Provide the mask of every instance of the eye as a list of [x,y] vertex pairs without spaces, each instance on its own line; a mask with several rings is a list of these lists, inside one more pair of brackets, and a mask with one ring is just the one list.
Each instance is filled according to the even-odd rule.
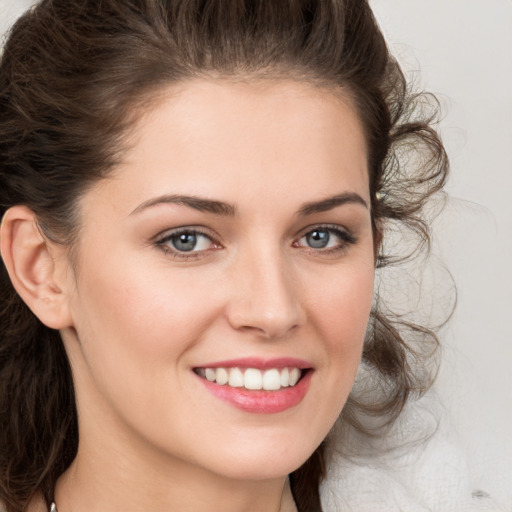
[[308,247],[308,248],[316,250],[333,250],[342,249],[351,244],[354,244],[356,241],[355,237],[349,233],[337,227],[318,227],[307,232],[296,242],[296,246]]
[[211,237],[195,229],[187,228],[185,229],[181,229],[167,234],[156,242],[157,245],[163,248],[166,252],[181,253],[195,253],[208,250],[217,247]]
[[318,229],[308,233],[301,239],[310,247],[316,249],[322,249],[328,247],[330,243],[332,246],[331,234],[328,230],[322,229]]

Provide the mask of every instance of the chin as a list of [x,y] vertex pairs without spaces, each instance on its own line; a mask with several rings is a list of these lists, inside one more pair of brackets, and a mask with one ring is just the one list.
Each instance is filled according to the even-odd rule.
[[[306,441],[291,435],[286,442],[264,445],[260,443],[254,444],[250,448],[244,447],[235,451],[233,450],[221,457],[222,463],[215,472],[221,473],[226,477],[234,479],[253,480],[270,480],[285,477],[303,465],[315,450],[317,446],[311,446],[308,450]],[[293,443],[289,442],[294,439]]]
[[273,480],[284,478],[299,468],[308,458],[310,454],[306,458],[282,460],[278,461],[274,459],[263,462],[253,463],[249,461],[232,466],[232,469],[227,471],[225,467],[222,468],[223,475],[229,479],[238,480],[254,481]]

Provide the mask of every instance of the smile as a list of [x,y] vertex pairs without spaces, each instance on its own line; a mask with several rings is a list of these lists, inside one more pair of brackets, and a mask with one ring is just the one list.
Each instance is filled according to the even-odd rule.
[[206,389],[214,396],[245,412],[260,414],[270,414],[282,412],[296,406],[303,400],[307,393],[315,370],[313,366],[306,361],[293,358],[284,358],[268,360],[264,360],[257,358],[245,358],[234,360],[211,363],[193,368],[193,372]]
[[243,388],[250,390],[278,391],[282,389],[296,386],[302,375],[302,370],[296,367],[272,368],[262,370],[255,368],[223,367],[215,368],[198,368],[194,369],[196,374],[210,382],[235,388]]

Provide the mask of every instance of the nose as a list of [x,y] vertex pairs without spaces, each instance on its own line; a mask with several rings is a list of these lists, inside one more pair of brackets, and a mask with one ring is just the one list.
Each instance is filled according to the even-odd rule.
[[291,268],[279,254],[261,254],[242,260],[233,271],[230,278],[232,282],[231,296],[227,309],[227,317],[232,328],[241,331],[249,332],[266,339],[275,339],[282,338],[304,323],[305,315],[300,298],[300,283],[292,274]]

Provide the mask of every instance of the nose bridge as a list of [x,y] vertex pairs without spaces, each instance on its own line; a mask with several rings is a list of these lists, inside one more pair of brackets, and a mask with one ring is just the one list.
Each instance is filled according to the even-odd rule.
[[284,336],[290,330],[301,323],[304,315],[300,303],[296,279],[294,279],[292,269],[279,247],[265,244],[259,246],[241,254],[233,276],[234,291],[229,310],[229,321],[234,328],[255,331],[268,338],[275,338]]

